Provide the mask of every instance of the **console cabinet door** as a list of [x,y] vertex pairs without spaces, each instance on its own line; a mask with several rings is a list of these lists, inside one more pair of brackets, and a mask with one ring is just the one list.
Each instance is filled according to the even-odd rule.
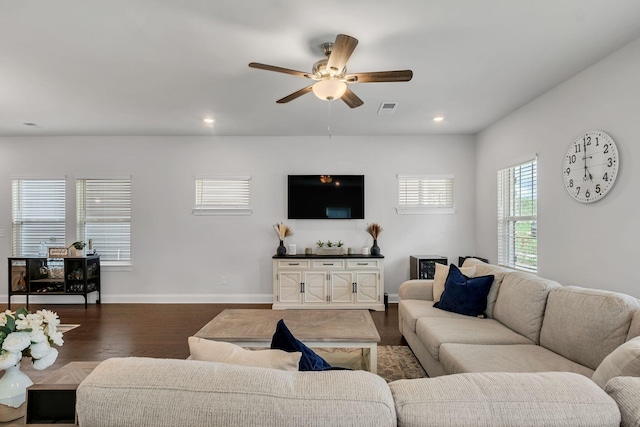
[[356,303],[370,303],[379,302],[379,273],[376,271],[360,271],[354,273],[356,280]]
[[327,305],[327,300],[326,272],[319,271],[321,272],[312,271],[306,271],[304,274],[303,300],[304,304],[318,304]]
[[302,294],[301,291],[301,284],[303,281],[303,275],[301,271],[279,271],[277,278],[278,282],[279,298],[279,303],[300,303]]
[[353,302],[354,282],[353,273],[349,272],[331,272],[330,277],[331,303],[339,303],[352,304]]

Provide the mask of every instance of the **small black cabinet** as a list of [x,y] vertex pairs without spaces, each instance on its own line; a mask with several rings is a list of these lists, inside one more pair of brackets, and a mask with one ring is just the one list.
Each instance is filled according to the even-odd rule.
[[100,304],[100,259],[98,255],[82,257],[53,258],[39,257],[8,257],[8,308],[11,309],[11,297],[15,295],[25,295],[27,307],[30,295],[73,295],[84,296],[85,308],[88,306],[87,295],[93,292],[98,292],[96,303]]
[[446,257],[435,255],[415,255],[410,257],[410,279],[433,279],[435,274],[435,264],[439,263],[444,265],[448,265],[448,258]]

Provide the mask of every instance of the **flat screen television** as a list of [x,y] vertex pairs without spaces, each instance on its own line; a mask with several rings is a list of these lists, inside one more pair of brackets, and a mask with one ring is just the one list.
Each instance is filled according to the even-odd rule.
[[364,219],[364,175],[288,175],[288,219]]

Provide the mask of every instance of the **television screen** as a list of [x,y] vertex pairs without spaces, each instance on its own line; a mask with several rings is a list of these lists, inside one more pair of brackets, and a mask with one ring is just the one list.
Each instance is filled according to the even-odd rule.
[[364,175],[288,175],[288,219],[364,219]]

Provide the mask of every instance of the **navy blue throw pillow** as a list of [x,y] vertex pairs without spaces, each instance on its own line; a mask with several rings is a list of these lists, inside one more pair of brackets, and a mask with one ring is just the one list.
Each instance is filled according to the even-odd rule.
[[303,343],[294,337],[281,318],[277,324],[276,330],[272,338],[271,349],[277,349],[289,352],[293,352],[300,351],[302,354],[299,364],[299,371],[320,371],[333,369],[330,364]]
[[453,264],[451,264],[445,284],[445,288],[440,301],[434,304],[435,307],[448,311],[471,316],[478,316],[483,315],[486,309],[487,301],[487,297],[494,279],[494,275],[481,276],[470,278],[462,274],[458,267]]

